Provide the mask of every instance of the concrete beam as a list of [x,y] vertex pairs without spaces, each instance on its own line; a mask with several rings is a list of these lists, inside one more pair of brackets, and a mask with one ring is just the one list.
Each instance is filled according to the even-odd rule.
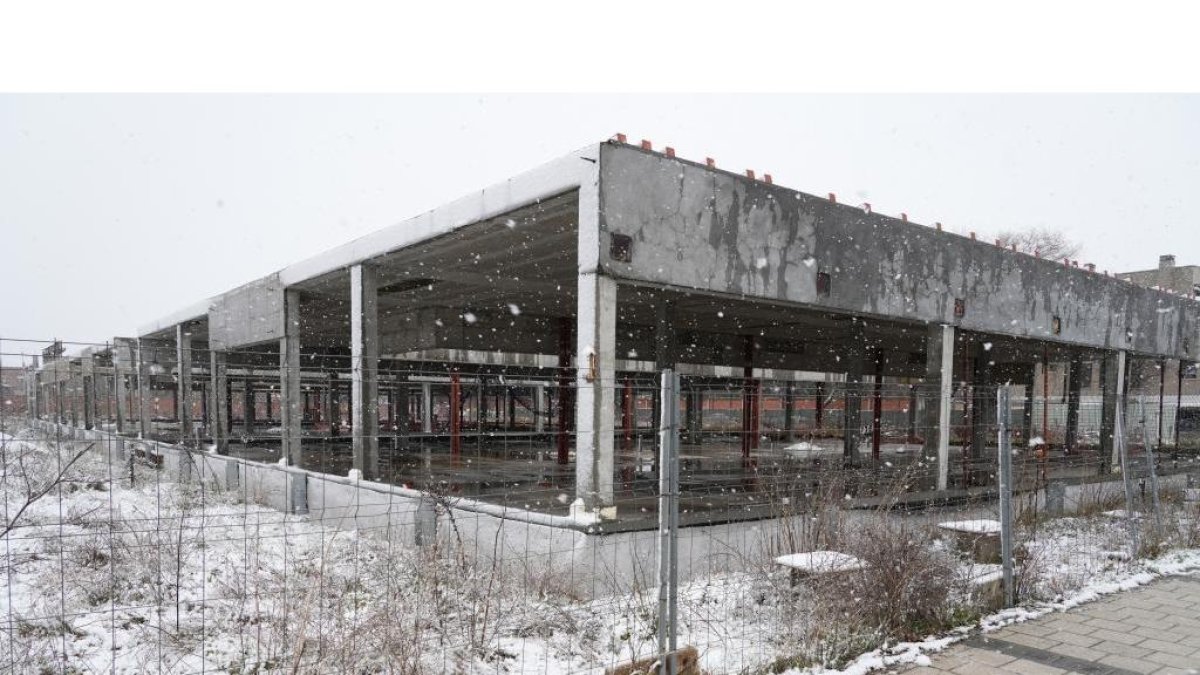
[[352,423],[353,468],[366,480],[377,480],[379,473],[378,433],[379,429],[378,380],[379,345],[378,316],[378,286],[376,269],[359,263],[350,268],[350,292]]
[[[967,330],[1104,349],[1119,349],[1171,358],[1200,358],[1200,305],[1183,298],[974,240],[701,165],[620,144],[601,145],[603,216],[601,250],[605,274],[622,281],[786,302],[836,313],[955,325]],[[610,244],[617,236],[632,241],[632,250]]]

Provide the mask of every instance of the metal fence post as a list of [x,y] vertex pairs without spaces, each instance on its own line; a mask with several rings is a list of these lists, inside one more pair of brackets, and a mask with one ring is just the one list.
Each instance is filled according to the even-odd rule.
[[1138,399],[1139,407],[1140,424],[1142,433],[1151,486],[1152,498],[1152,506],[1154,514],[1156,532],[1161,535],[1162,527],[1155,453],[1146,424],[1146,409],[1143,397],[1139,395]]
[[1008,430],[1011,412],[1009,391],[1008,387],[999,387],[997,391],[997,403],[999,479],[999,500],[1001,531],[1001,552],[1005,601],[1005,606],[1010,607],[1015,604],[1013,560],[1012,460],[1012,452]]
[[677,671],[674,654],[677,650],[676,628],[677,624],[677,584],[678,578],[677,555],[678,520],[678,401],[679,379],[672,369],[664,369],[661,373],[660,389],[659,464],[659,565],[658,630],[659,672],[665,675],[674,675]]
[[1140,547],[1138,529],[1134,513],[1134,491],[1130,475],[1127,444],[1125,434],[1125,410],[1126,404],[1123,392],[1118,391],[1116,398],[1116,413],[1114,421],[1114,444],[1119,456],[1125,496],[1125,518],[1129,533],[1131,550],[1130,557],[1135,558]]

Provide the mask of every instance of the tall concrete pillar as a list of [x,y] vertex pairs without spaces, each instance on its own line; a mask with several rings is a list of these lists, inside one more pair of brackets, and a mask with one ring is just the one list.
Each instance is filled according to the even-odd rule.
[[985,449],[993,434],[993,426],[996,414],[996,394],[993,373],[993,364],[990,352],[981,344],[976,344],[973,361],[971,421],[972,427],[971,455],[974,460],[986,457]]
[[377,480],[379,473],[378,435],[379,426],[378,411],[378,365],[379,361],[377,275],[374,268],[361,264],[350,267],[351,377],[352,433],[353,467],[367,480]]
[[81,377],[82,383],[82,396],[84,424],[84,428],[90,430],[95,429],[95,423],[96,401],[94,383],[95,379],[95,375],[84,375]]
[[69,417],[67,412],[66,403],[67,394],[66,391],[66,381],[60,379],[55,383],[56,405],[57,418],[59,424],[64,425],[68,423]]
[[795,384],[790,381],[786,384],[783,401],[783,439],[790,442],[793,438],[794,418],[794,392]]
[[422,417],[422,432],[430,435],[433,431],[432,415],[433,411],[432,384],[425,381],[422,385],[421,413]]
[[177,396],[177,413],[181,438],[185,444],[191,441],[193,428],[192,419],[192,341],[191,335],[182,324],[176,326]]
[[1024,380],[1024,401],[1022,417],[1023,440],[1027,443],[1033,436],[1035,376],[1036,367],[1031,365],[1026,370],[1026,376]]
[[228,428],[229,422],[227,360],[227,356],[225,352],[210,350],[210,377],[211,381],[209,389],[211,400],[208,406],[209,413],[211,418],[210,425],[212,440],[217,454],[228,454]]
[[693,384],[686,392],[685,397],[685,424],[688,434],[688,442],[694,444],[701,442],[700,418],[699,414],[701,391],[698,387]]
[[406,379],[401,379],[392,391],[393,397],[391,401],[392,414],[395,426],[396,442],[395,447],[402,452],[407,449],[407,442],[409,431],[409,391]]
[[757,391],[757,383],[753,377],[753,373],[756,349],[753,336],[743,336],[743,349],[742,408],[740,436],[742,459],[747,462],[750,458],[752,449],[757,447],[757,438],[759,430],[756,426],[755,411]]
[[539,433],[544,431],[545,427],[545,421],[543,417],[545,409],[545,386],[542,384],[536,384],[533,388],[533,399],[532,404],[534,420],[534,431]]
[[576,342],[576,504],[589,514],[603,518],[616,518],[613,488],[614,457],[615,373],[617,286],[614,280],[594,272],[579,273]]
[[136,342],[137,398],[139,429],[139,433],[142,438],[149,439],[151,432],[151,418],[150,401],[151,391],[149,379],[148,346],[139,337]]
[[846,467],[853,468],[861,466],[860,448],[861,442],[861,412],[863,391],[864,387],[863,382],[862,365],[857,353],[849,359],[844,398],[843,433],[843,462]]
[[243,432],[247,439],[252,439],[254,431],[256,412],[256,402],[252,379],[248,368],[247,377],[243,382],[242,393],[242,400]]
[[[284,335],[280,340],[280,406],[282,455],[290,466],[298,466],[302,465],[301,444],[302,428],[300,360],[300,347],[299,330],[300,326],[299,303],[299,292],[294,290],[284,290]],[[294,509],[299,507],[293,503]]]
[[937,457],[936,488],[940,491],[948,489],[950,438],[950,421],[953,386],[953,365],[955,338],[955,326],[934,324],[929,326],[926,342],[926,375],[924,433],[923,453],[927,457]]
[[861,412],[864,389],[863,370],[867,352],[867,348],[861,322],[855,322],[844,353],[843,363],[846,364],[846,377],[844,393],[843,436],[843,463],[847,468],[861,467],[860,447],[861,443]]
[[1108,462],[1100,468],[1105,473],[1119,465],[1118,446],[1114,438],[1117,415],[1124,415],[1125,411],[1118,406],[1118,399],[1122,400],[1126,387],[1127,354],[1124,350],[1106,353],[1101,363],[1102,409],[1101,415],[1100,454],[1102,462]]
[[43,414],[44,403],[41,388],[40,375],[37,371],[36,360],[30,371],[33,419],[40,420]]
[[[675,369],[676,361],[675,347],[674,312],[673,304],[669,301],[660,301],[656,308],[654,335],[655,351],[655,372],[656,376],[664,369],[668,368]],[[661,411],[661,405],[659,399],[661,394],[660,387],[655,386],[653,390],[652,397],[652,429],[658,429],[660,425]],[[654,437],[655,457],[659,457],[658,448],[659,437],[655,433]]]
[[127,372],[131,347],[121,339],[116,339],[114,343],[112,362],[113,362],[113,388],[115,400],[115,427],[118,434],[124,433],[129,420]]
[[1068,450],[1074,450],[1078,443],[1079,412],[1082,383],[1082,372],[1084,366],[1081,355],[1077,352],[1073,352],[1069,360],[1067,384],[1067,404],[1065,438],[1065,445]]

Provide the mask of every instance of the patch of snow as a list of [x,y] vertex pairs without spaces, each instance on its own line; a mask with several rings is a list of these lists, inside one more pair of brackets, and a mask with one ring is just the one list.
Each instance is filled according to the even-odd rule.
[[938,528],[945,530],[973,534],[999,534],[1001,531],[1001,522],[989,519],[978,519],[976,520],[950,521],[938,523]]
[[812,551],[812,552],[789,554],[776,557],[773,562],[782,566],[812,573],[825,573],[850,571],[862,569],[865,565],[863,561],[851,555],[834,551]]

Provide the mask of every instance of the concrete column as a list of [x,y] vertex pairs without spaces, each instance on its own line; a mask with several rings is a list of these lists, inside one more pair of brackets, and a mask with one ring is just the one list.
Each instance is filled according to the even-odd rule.
[[843,433],[843,462],[846,467],[851,468],[859,467],[861,463],[860,453],[861,435],[861,410],[863,390],[863,382],[862,365],[858,354],[854,353],[849,359],[844,398]]
[[243,430],[248,439],[253,437],[256,413],[256,406],[255,395],[250,374],[247,372],[247,377],[243,382],[242,392],[243,410]]
[[430,435],[433,431],[432,413],[433,411],[432,384],[425,381],[422,385],[422,398],[421,402],[422,408],[422,432]]
[[66,382],[63,380],[59,380],[54,384],[56,399],[56,415],[59,425],[65,425],[68,423],[68,416],[66,408]]
[[986,456],[985,449],[993,434],[992,426],[996,416],[996,395],[993,374],[993,366],[990,353],[980,344],[976,344],[973,361],[971,421],[972,427],[971,455],[973,459],[980,459]]
[[695,444],[701,442],[701,436],[699,410],[701,390],[693,384],[687,391],[685,395],[685,425],[687,429],[689,443]]
[[227,356],[225,352],[210,350],[210,377],[211,381],[209,389],[211,400],[208,406],[210,417],[210,431],[217,454],[228,454],[228,398]]
[[149,365],[147,361],[147,347],[139,337],[136,344],[137,364],[136,362],[138,394],[137,398],[139,425],[139,433],[142,438],[149,438],[152,430],[151,425],[150,397],[151,393],[149,378]]
[[193,430],[192,417],[192,350],[191,335],[182,324],[176,326],[177,396],[177,413],[181,438],[184,444],[190,442]]
[[126,366],[130,351],[130,347],[122,340],[115,340],[113,351],[113,389],[116,400],[115,411],[116,415],[115,424],[116,432],[120,434],[125,432],[129,416],[127,393],[128,388]]
[[68,369],[69,377],[67,381],[70,411],[69,422],[72,427],[79,428],[79,421],[80,417],[79,412],[80,394],[79,387],[77,383],[74,368],[68,365]]
[[534,431],[539,433],[544,431],[545,427],[545,422],[543,415],[545,408],[545,385],[538,384],[533,386],[533,399]]
[[846,467],[853,468],[861,466],[860,448],[861,442],[861,418],[862,398],[865,390],[863,372],[868,350],[861,322],[855,322],[852,327],[850,336],[843,353],[843,360],[846,370],[846,378],[844,392],[843,436],[843,462]]
[[33,419],[40,420],[43,413],[44,402],[41,390],[40,375],[37,371],[36,361],[30,372],[31,383],[32,407]]
[[379,419],[378,392],[378,374],[379,346],[378,342],[377,275],[373,267],[359,264],[350,268],[351,377],[353,466],[367,480],[377,480],[379,467],[378,442]]
[[940,492],[948,489],[950,437],[950,420],[953,385],[953,365],[955,338],[955,328],[950,325],[929,325],[926,343],[926,397],[923,452],[926,457],[937,457],[936,487]]
[[[794,416],[794,382],[788,381],[785,387],[783,402],[783,440],[788,441],[793,440]],[[689,407],[689,413],[691,412]],[[689,423],[689,429],[691,428]]]
[[[655,373],[656,377],[665,368],[675,369],[676,365],[673,304],[668,301],[660,301],[656,308],[654,335],[655,351]],[[651,428],[656,429],[660,428],[661,404],[659,399],[661,394],[660,387],[656,386],[653,390],[652,397],[652,418]],[[658,446],[659,438],[656,433],[654,437],[655,457],[659,457]]]
[[616,281],[595,272],[585,272],[578,275],[578,300],[576,342],[576,501],[572,511],[582,510],[601,518],[616,518],[613,488],[614,455],[615,365],[617,292]]
[[409,393],[407,381],[401,379],[392,391],[391,405],[393,421],[395,426],[396,442],[395,447],[403,452],[407,447],[407,440],[409,432]]
[[[294,290],[284,290],[284,335],[280,340],[280,407],[281,429],[281,452],[288,465],[300,466],[302,462],[301,446],[302,424],[300,373],[299,306],[299,292]],[[296,504],[292,504],[294,510],[300,507]]]
[[[571,398],[574,392],[570,370],[572,355],[572,333],[574,328],[566,317],[559,322],[557,383],[556,400],[557,407],[556,440],[557,462],[564,465],[569,462],[569,431],[572,409],[575,404]],[[581,362],[578,367],[585,367]]]
[[742,419],[740,432],[741,452],[744,461],[749,460],[752,449],[756,447],[758,431],[755,425],[755,419],[754,408],[756,404],[755,397],[757,393],[757,383],[753,378],[753,371],[755,356],[755,346],[753,336],[743,336],[743,366],[742,389]]
[[1126,386],[1127,355],[1124,350],[1107,353],[1101,363],[1102,406],[1100,444],[1102,461],[1108,460],[1107,467],[1101,466],[1102,473],[1119,465],[1118,447],[1115,442],[1114,435],[1117,415],[1124,415],[1124,410],[1118,408],[1118,393],[1124,393]]
[[234,429],[233,424],[233,382],[226,376],[226,386],[225,397],[226,407],[225,414],[227,438],[231,437]]
[[96,401],[94,385],[95,375],[84,375],[81,377],[82,383],[84,428],[90,430],[95,429],[95,417]]
[[918,417],[918,408],[919,400],[917,387],[910,384],[908,388],[907,415],[907,427],[906,442],[914,442],[917,435]]
[[1027,444],[1033,436],[1035,374],[1036,366],[1029,366],[1027,370],[1027,375],[1024,385],[1024,403],[1022,417],[1023,440]]
[[1184,371],[1188,363],[1182,360],[1177,360],[1176,385],[1177,383],[1173,435],[1174,446],[1178,451],[1180,442],[1179,434],[1180,428],[1180,410],[1182,406]]
[[1065,438],[1065,445],[1068,450],[1074,450],[1078,442],[1079,411],[1082,381],[1083,361],[1079,353],[1073,352],[1069,360],[1067,384],[1067,404]]

